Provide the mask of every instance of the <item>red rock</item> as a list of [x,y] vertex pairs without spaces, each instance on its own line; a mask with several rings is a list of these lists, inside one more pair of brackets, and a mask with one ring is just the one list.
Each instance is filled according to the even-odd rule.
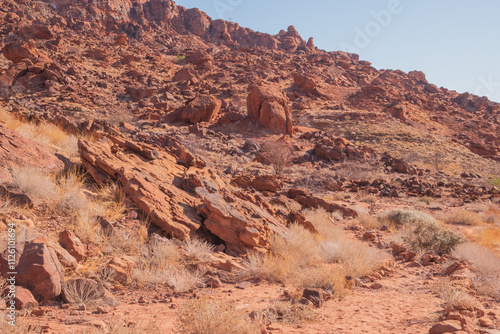
[[217,115],[220,109],[222,102],[218,99],[212,96],[207,95],[203,95],[196,98],[187,105],[182,112],[181,118],[189,121],[194,124],[201,122],[207,122],[213,120]]
[[173,80],[177,82],[185,82],[189,81],[192,83],[196,83],[200,80],[198,80],[196,71],[190,68],[184,68],[176,72],[176,73]]
[[78,237],[71,231],[66,230],[59,233],[59,242],[77,261],[81,261],[86,255],[86,251],[85,247]]
[[53,39],[54,35],[52,31],[48,26],[40,24],[33,24],[31,25],[23,26],[19,31],[20,36],[23,38],[28,38],[41,39],[48,40]]
[[[30,291],[20,286],[16,286],[15,289],[15,297],[13,300],[16,310],[25,310],[23,309],[29,310],[34,308],[38,306],[38,302],[35,299]],[[8,296],[8,289],[7,289],[3,291],[4,296]],[[7,304],[8,304],[12,303],[10,302],[12,301],[7,299]]]
[[26,43],[20,42],[12,42],[7,44],[2,48],[2,52],[5,57],[6,58],[14,63],[18,63],[26,59],[34,60],[38,59],[38,54],[34,48],[30,45]]
[[311,78],[299,73],[293,73],[293,78],[295,83],[300,89],[303,92],[311,94],[317,94],[317,88],[316,84]]
[[462,330],[462,327],[459,321],[449,320],[448,321],[444,321],[439,323],[435,325],[430,329],[429,330],[429,334],[435,334],[454,333]]
[[260,176],[257,176],[252,182],[252,186],[255,190],[260,191],[278,192],[283,187],[283,183],[282,180],[275,176],[269,175],[264,175]]
[[[60,295],[62,286],[64,279],[64,270],[60,263],[54,250],[43,243],[27,242],[29,243],[21,243],[17,245],[16,263],[17,263],[15,270],[17,273],[15,283],[26,287],[37,297],[45,300],[49,300]],[[0,258],[0,273],[4,278],[7,272],[13,271],[8,266],[6,254],[4,252]]]
[[247,107],[248,115],[252,118],[260,121],[262,125],[276,133],[293,134],[293,129],[292,116],[288,106],[288,99],[283,91],[278,86],[267,83],[263,83],[252,88],[247,99]]
[[119,34],[121,35],[117,35],[115,39],[116,43],[120,45],[125,45],[127,41],[127,35],[123,34]]
[[493,325],[493,321],[491,319],[484,317],[483,318],[479,318],[478,320],[479,324],[483,327],[491,327]]
[[308,300],[314,304],[314,306],[319,307],[323,306],[325,302],[324,295],[323,297],[323,292],[319,289],[304,289],[303,292],[302,297]]

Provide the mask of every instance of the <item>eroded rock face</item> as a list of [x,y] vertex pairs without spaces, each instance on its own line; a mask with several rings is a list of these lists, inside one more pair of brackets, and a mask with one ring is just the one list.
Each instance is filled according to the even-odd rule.
[[[120,152],[115,149],[120,145],[113,145],[110,140],[103,140],[96,143],[91,143],[87,141],[80,141],[79,146],[82,162],[89,172],[97,181],[104,182],[108,179],[119,180],[123,186],[124,190],[129,197],[137,206],[142,211],[158,226],[175,237],[182,240],[190,237],[190,233],[200,228],[201,221],[194,208],[195,198],[176,186],[179,185],[186,168],[177,164],[175,158],[171,155],[165,154],[152,161],[153,156],[149,154],[147,148],[142,148],[143,154],[133,152],[123,144]],[[116,139],[114,143],[120,143]],[[135,152],[141,152],[140,148]]]
[[293,127],[292,116],[288,106],[288,99],[286,95],[279,86],[267,83],[263,83],[252,88],[247,98],[247,111],[249,116],[257,120],[265,127],[278,134],[293,134]]
[[207,122],[213,120],[217,115],[221,107],[222,103],[220,100],[212,96],[207,95],[203,95],[196,98],[187,105],[182,112],[181,117],[182,119],[187,120],[191,123],[195,124],[201,122]]
[[5,57],[6,58],[14,63],[18,63],[26,59],[36,60],[38,58],[38,54],[36,50],[30,45],[26,43],[22,42],[12,42],[7,44],[3,47],[2,52]]
[[244,253],[253,248],[266,248],[268,245],[268,240],[273,232],[282,233],[285,231],[285,227],[274,217],[266,211],[253,203],[229,196],[224,197],[217,193],[211,193],[204,188],[199,187],[196,190],[197,195],[203,200],[203,204],[198,209],[201,215],[205,217],[204,225],[213,233],[226,242],[227,253],[236,255]]

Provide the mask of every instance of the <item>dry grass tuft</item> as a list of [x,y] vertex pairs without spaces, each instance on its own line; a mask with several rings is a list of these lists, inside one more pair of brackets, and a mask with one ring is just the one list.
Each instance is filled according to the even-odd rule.
[[102,291],[99,291],[98,283],[88,280],[70,280],[65,283],[64,290],[64,294],[66,298],[70,303],[82,305],[94,302],[102,297]]
[[480,245],[488,248],[494,251],[500,252],[500,227],[496,226],[489,226],[480,230],[474,238],[476,242]]
[[446,305],[462,310],[473,310],[478,307],[481,307],[481,305],[477,299],[466,292],[457,288],[453,286],[449,280],[442,279],[438,282],[435,287],[437,294],[445,301]]
[[50,123],[42,123],[36,124],[27,122],[8,113],[4,110],[0,110],[0,121],[4,123],[11,130],[19,133],[24,137],[34,141],[44,146],[54,147],[58,152],[68,158],[75,157],[78,153],[77,143],[78,139],[74,136],[67,133],[57,126]]
[[169,240],[156,243],[151,245],[143,246],[139,264],[133,271],[133,276],[136,283],[139,287],[149,287],[161,284],[168,284],[178,292],[185,292],[203,285],[203,278],[200,272],[191,270],[183,266],[181,253],[179,247]]
[[253,322],[245,312],[231,304],[225,301],[213,300],[206,296],[202,296],[201,298],[188,300],[182,305],[179,311],[179,320],[184,333],[197,334],[225,334],[229,333],[248,334],[255,334],[260,333],[259,326]]
[[469,260],[474,264],[478,278],[474,283],[477,291],[480,293],[492,296],[500,299],[500,256],[499,256],[486,248],[473,243],[461,244],[453,251],[452,256],[460,260]]
[[47,201],[53,202],[57,198],[58,190],[56,185],[51,177],[38,168],[30,167],[23,167],[18,169],[13,170],[12,175],[13,176],[12,185],[28,196],[29,196],[32,201],[37,204]]
[[405,226],[414,225],[421,223],[427,224],[431,224],[435,223],[435,219],[431,216],[423,212],[414,210],[395,209],[393,210],[384,212],[376,216],[377,220],[378,220],[383,224],[399,229]]
[[482,218],[478,213],[465,210],[455,210],[445,215],[444,222],[448,224],[455,224],[460,225],[475,226],[480,225],[484,223]]
[[189,239],[182,242],[182,247],[186,254],[190,259],[196,260],[201,262],[205,262],[209,261],[214,250],[214,246],[203,240],[197,239]]
[[383,224],[378,220],[372,216],[368,214],[364,213],[360,214],[359,214],[353,222],[354,224],[358,224],[370,230],[373,229],[377,229],[381,228]]

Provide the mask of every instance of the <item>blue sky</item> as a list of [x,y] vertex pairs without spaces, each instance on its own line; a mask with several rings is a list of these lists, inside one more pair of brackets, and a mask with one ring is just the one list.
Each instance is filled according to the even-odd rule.
[[361,59],[370,61],[377,69],[399,69],[405,71],[420,70],[425,73],[429,82],[460,92],[468,91],[500,102],[500,18],[500,1],[496,0],[311,0],[267,0],[177,0],[177,4],[188,8],[197,7],[206,12],[214,19],[221,18],[238,23],[242,26],[258,31],[275,34],[291,25],[295,26],[304,39],[314,37],[316,46],[327,51],[349,50],[359,54]]

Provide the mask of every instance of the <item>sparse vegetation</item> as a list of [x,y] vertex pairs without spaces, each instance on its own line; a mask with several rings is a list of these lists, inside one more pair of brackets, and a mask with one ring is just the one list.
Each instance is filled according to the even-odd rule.
[[317,312],[310,306],[303,305],[299,304],[294,304],[287,302],[275,302],[270,308],[264,311],[265,315],[269,318],[271,322],[275,322],[282,323],[290,325],[298,324],[304,322],[314,322],[319,320],[320,318]]
[[278,141],[274,142],[270,141],[266,141],[262,146],[262,156],[264,160],[271,164],[274,171],[275,175],[282,175],[285,170],[290,164],[292,160],[292,152],[291,148],[287,145],[283,143]]
[[196,260],[200,262],[205,262],[210,259],[210,256],[214,249],[214,246],[203,240],[199,239],[188,239],[182,243],[182,247],[185,252],[189,258]]
[[451,224],[464,225],[473,226],[482,225],[483,221],[479,214],[470,211],[464,210],[454,210],[447,214],[444,219],[444,223]]
[[476,281],[474,283],[478,292],[498,298],[500,297],[500,256],[494,253],[490,250],[486,248],[473,243],[467,243],[460,245],[453,251],[452,256],[461,260],[470,260],[475,267],[478,276]]
[[395,209],[393,210],[384,212],[380,214],[376,217],[379,222],[393,227],[399,229],[405,226],[409,226],[419,224],[421,223],[426,224],[431,224],[435,223],[435,219],[431,216],[423,212],[414,210]]
[[244,311],[225,301],[216,300],[206,296],[200,297],[202,298],[186,300],[179,310],[179,316],[181,327],[185,333],[196,334],[225,334],[230,333],[253,334],[260,333],[259,326],[253,322]]
[[432,250],[441,255],[450,253],[457,245],[464,242],[464,239],[457,233],[443,227],[435,221],[420,221],[413,225],[406,226],[403,236],[403,239],[406,245],[411,249],[415,251],[420,252]]
[[444,279],[439,281],[436,285],[436,291],[440,297],[445,301],[446,305],[457,309],[464,310],[473,310],[476,308],[481,306],[478,300],[473,296],[461,289],[453,286],[449,280]]

